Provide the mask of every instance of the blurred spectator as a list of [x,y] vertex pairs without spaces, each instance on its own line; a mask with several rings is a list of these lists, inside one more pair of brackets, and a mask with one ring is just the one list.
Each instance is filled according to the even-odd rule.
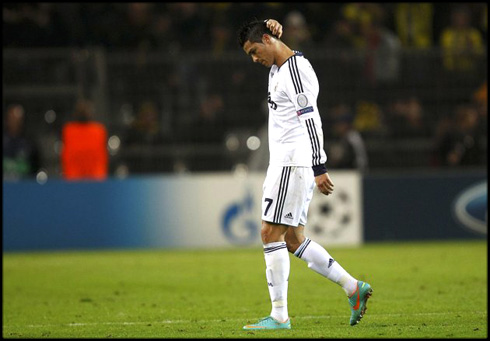
[[343,5],[341,9],[341,16],[349,21],[355,27],[355,31],[360,32],[360,27],[369,23],[373,21],[373,16],[376,15],[371,5],[377,6],[374,4],[359,2],[351,2]]
[[354,115],[354,119],[353,123],[356,130],[357,130],[366,136],[373,137],[386,135],[387,131],[384,114],[382,108],[376,103],[371,101],[367,101],[363,100],[358,102],[356,106],[356,110]]
[[484,52],[484,48],[482,35],[479,30],[472,26],[471,19],[471,14],[467,7],[463,5],[459,5],[452,10],[451,15],[451,25],[445,28],[442,33],[440,39],[440,44],[443,49],[443,63],[446,70],[462,74],[476,71],[478,61]]
[[69,46],[83,46],[86,42],[87,37],[81,9],[81,3],[71,3],[68,2],[64,3],[58,3],[52,4],[52,33],[58,37],[58,46],[64,47]]
[[52,4],[47,3],[23,2],[12,2],[10,3],[3,3],[3,46],[16,47],[43,47],[56,45],[56,40],[58,32],[53,32],[53,28],[51,20],[51,12]]
[[220,19],[222,20],[216,21],[212,24],[211,31],[212,53],[216,56],[220,55],[224,52],[230,49],[230,46],[233,41],[234,44],[234,37],[226,20],[227,19]]
[[488,147],[488,94],[487,81],[485,81],[477,90],[474,94],[472,99],[472,103],[474,104],[479,116],[479,135],[482,142],[482,145],[485,151],[483,154],[484,156],[483,164],[487,165],[488,156],[486,151]]
[[487,81],[485,81],[475,92],[473,95],[473,100],[482,106],[486,106],[488,103],[488,92]]
[[337,3],[329,2],[328,4],[319,2],[305,2],[303,3],[290,3],[292,8],[299,10],[301,10],[307,20],[308,26],[311,36],[311,38],[315,45],[320,47],[324,44],[328,34],[334,30],[333,25],[339,20],[343,20],[340,14],[340,11],[344,3]]
[[364,32],[366,27],[370,27],[374,23],[380,24],[384,18],[385,15],[383,6],[378,3],[373,3],[353,2],[344,4],[340,9],[341,17],[349,22],[355,37],[356,45],[361,48],[365,47],[368,43]]
[[173,29],[179,32],[178,41],[180,50],[185,51],[194,51],[209,48],[210,34],[210,22],[206,19],[210,10],[198,3],[186,2],[176,2],[169,5],[173,20]]
[[331,168],[338,169],[356,169],[362,171],[366,171],[368,167],[368,157],[365,144],[361,135],[353,126],[353,115],[351,110],[344,103],[331,109],[330,115],[332,118],[332,129],[334,133],[335,140],[328,145],[328,164]]
[[161,128],[157,106],[151,101],[144,101],[141,105],[138,111],[136,119],[131,124],[126,135],[125,141],[125,145],[129,146],[134,145],[156,145],[163,144],[166,140]]
[[231,23],[234,19],[230,15],[230,9],[233,4],[231,3],[204,3],[204,6],[210,10],[210,16],[209,14],[211,40],[210,41],[212,53],[216,56],[220,55],[224,52],[233,48],[236,46],[235,38]]
[[478,25],[482,33],[484,43],[485,42],[487,42],[488,36],[488,5],[485,1],[481,3],[477,3],[476,6],[478,6]]
[[484,131],[486,136],[487,129],[488,101],[488,92],[487,81],[486,81],[474,92],[472,100],[479,114],[479,117],[481,121],[480,127]]
[[354,84],[360,84],[359,79],[361,79],[364,65],[364,55],[359,47],[361,47],[360,38],[355,30],[354,24],[350,21],[346,19],[340,19],[335,21],[330,30],[325,37],[324,44],[328,53],[328,67],[336,74],[343,76],[338,78],[329,80],[333,87],[337,87],[341,92],[343,87],[351,90]]
[[434,7],[432,3],[409,2],[405,3],[399,3],[395,4],[394,12],[395,30],[403,46],[404,47],[421,49],[433,47],[433,17]]
[[313,43],[309,29],[308,24],[303,14],[299,11],[293,10],[287,14],[284,20],[284,30],[283,34],[281,38],[291,49],[304,52],[307,54],[307,50],[312,47]]
[[369,20],[367,19],[361,24],[360,29],[361,35],[365,41],[364,49],[366,54],[364,68],[364,76],[368,83],[375,87],[389,85],[393,82],[398,80],[400,68],[401,48],[401,43],[399,39],[393,32],[383,25],[384,16],[385,14],[381,6],[376,6],[371,8],[370,12],[371,14]]
[[413,96],[408,98],[400,98],[389,103],[387,111],[387,122],[391,136],[395,138],[429,137],[431,132],[428,126],[427,126],[423,108],[418,98]]
[[430,76],[435,67],[428,61],[428,56],[433,55],[434,39],[435,35],[438,31],[435,26],[437,21],[436,10],[437,5],[433,3],[405,2],[401,3],[391,4],[394,30],[400,40],[403,49],[401,70],[402,74],[400,80],[406,84],[407,88],[412,87],[419,87],[419,84],[426,84],[431,81]]
[[171,167],[171,162],[161,154],[156,155],[154,151],[161,150],[161,147],[169,147],[172,142],[171,136],[172,134],[170,129],[164,125],[158,106],[152,100],[146,100],[139,105],[136,116],[130,124],[123,138],[123,148],[127,151],[123,155],[124,164],[130,174],[143,173],[148,173],[158,171],[168,171]]
[[338,49],[342,50],[345,49],[349,50],[359,45],[358,41],[359,37],[355,35],[353,24],[349,21],[345,19],[338,19],[334,24],[332,30],[330,30],[326,37],[325,41],[325,45],[330,48]]
[[478,113],[474,106],[465,104],[457,107],[453,118],[449,120],[444,119],[439,123],[438,132],[435,142],[437,166],[478,166],[482,165],[483,155],[483,151],[481,147],[481,133],[479,129],[480,122]]
[[[472,96],[471,101],[475,108],[478,113],[478,118],[479,122],[478,127],[478,134],[485,146],[485,150],[488,143],[488,94],[487,81],[485,81],[474,93]],[[485,157],[486,159],[486,152]]]
[[188,140],[194,143],[212,143],[221,144],[223,141],[225,128],[224,115],[224,99],[219,93],[212,93],[208,95],[201,101],[198,113],[198,117],[193,121],[190,128],[187,128],[189,136]]
[[178,51],[178,45],[175,38],[176,32],[172,29],[173,25],[173,20],[167,8],[158,8],[158,10],[154,13],[155,17],[153,23],[151,33],[151,40],[153,43],[156,50],[165,50],[167,53],[172,54]]
[[[80,15],[83,23],[84,37],[81,43],[81,47],[102,46],[110,50],[111,50],[124,45],[123,41],[125,37],[123,36],[124,30],[128,25],[125,19],[125,10],[116,4],[99,2],[91,3],[82,2],[80,5]],[[127,7],[127,3],[123,5]],[[114,28],[118,26],[118,30]]]
[[151,3],[137,2],[130,2],[126,4],[127,6],[125,16],[125,24],[120,30],[120,36],[123,38],[120,43],[121,47],[133,49],[137,49],[141,51],[148,51],[154,47],[154,43],[152,39],[153,20],[154,20],[153,16],[155,4]]
[[24,127],[25,114],[23,106],[16,104],[8,106],[4,127],[3,136],[3,180],[18,180],[33,177],[39,169],[40,165],[39,152],[35,143],[25,136]]
[[108,141],[106,128],[103,124],[94,121],[93,115],[94,115],[92,102],[84,99],[79,99],[76,104],[73,116],[73,121],[65,123],[62,129],[62,145],[61,158],[62,174],[65,179],[70,180],[82,180],[86,179],[97,180],[103,180],[107,178],[108,174],[108,156],[107,143]]
[[240,27],[247,22],[252,19],[257,18],[259,12],[262,17],[264,12],[263,10],[264,6],[264,2],[251,3],[253,2],[233,2],[231,6],[227,10],[229,17],[233,20],[232,23],[235,31]]

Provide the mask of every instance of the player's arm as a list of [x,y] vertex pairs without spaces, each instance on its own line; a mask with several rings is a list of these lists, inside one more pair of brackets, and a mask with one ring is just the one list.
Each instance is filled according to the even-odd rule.
[[316,76],[310,65],[301,64],[293,57],[288,63],[287,67],[289,68],[290,78],[286,88],[289,97],[294,103],[297,115],[308,137],[311,144],[312,156],[312,168],[314,173],[316,185],[321,192],[326,195],[331,194],[333,190],[333,184],[327,172],[325,164],[327,157],[323,147],[323,134],[320,117],[316,102],[317,89],[313,89],[313,83],[316,83]]

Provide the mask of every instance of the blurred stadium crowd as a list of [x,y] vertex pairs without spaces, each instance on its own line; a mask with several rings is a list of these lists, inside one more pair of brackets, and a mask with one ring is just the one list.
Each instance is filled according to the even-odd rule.
[[231,170],[242,164],[252,169],[263,169],[267,161],[266,136],[263,129],[266,122],[267,71],[251,62],[236,43],[236,32],[242,24],[251,19],[275,18],[285,26],[282,40],[292,48],[303,51],[315,67],[320,83],[319,108],[323,118],[329,166],[337,169],[354,168],[363,170],[422,168],[486,167],[487,135],[487,3],[136,3],[3,3],[3,48],[4,180],[36,175],[42,169],[51,176],[61,176],[62,128],[73,116],[75,104],[84,101],[95,104],[84,107],[108,130],[107,148],[110,158],[109,173],[121,176],[137,173]]
[[272,2],[256,3],[194,3],[188,2],[166,3],[145,3],[141,2],[117,3],[13,3],[3,3],[4,37],[4,47],[32,47],[75,46],[82,47],[101,45],[109,49],[150,49],[170,52],[196,50],[218,51],[236,48],[235,26],[255,17],[279,19],[287,27],[283,39],[294,48],[338,44],[345,46],[366,44],[367,35],[362,31],[373,25],[380,25],[396,34],[404,46],[422,48],[441,44],[441,33],[451,25],[451,15],[463,12],[469,16],[469,25],[475,28],[485,42],[487,31],[487,6],[485,2],[477,3],[468,2],[458,3],[359,3],[276,3]]

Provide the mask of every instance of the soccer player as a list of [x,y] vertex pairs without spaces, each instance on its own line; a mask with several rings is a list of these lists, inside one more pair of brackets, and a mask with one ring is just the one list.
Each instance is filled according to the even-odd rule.
[[322,124],[317,105],[319,85],[315,72],[310,63],[301,52],[294,51],[281,41],[282,27],[277,21],[270,19],[263,21],[253,21],[243,26],[239,31],[238,42],[247,55],[255,62],[270,68],[268,89],[269,119],[268,125],[270,158],[266,178],[263,186],[261,235],[266,266],[266,275],[272,307],[270,315],[262,319],[257,323],[244,326],[243,329],[291,329],[291,324],[288,313],[287,300],[290,261],[288,251],[307,263],[309,268],[341,286],[347,295],[351,310],[350,325],[355,325],[360,321],[366,309],[366,303],[372,292],[371,285],[355,279],[335,261],[323,247],[305,236],[304,232],[309,204],[312,198],[315,184],[323,194],[330,195],[333,191],[334,185],[328,174],[325,164],[327,157],[323,147],[323,137]]

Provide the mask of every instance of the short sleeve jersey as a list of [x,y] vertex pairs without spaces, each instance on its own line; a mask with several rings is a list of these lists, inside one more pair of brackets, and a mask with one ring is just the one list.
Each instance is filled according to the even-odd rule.
[[268,93],[269,111],[269,137],[270,165],[311,167],[315,169],[324,167],[327,157],[323,147],[323,135],[321,118],[317,106],[317,99],[319,91],[319,83],[313,68],[308,60],[300,52],[296,52],[280,67],[272,65],[269,75]]

